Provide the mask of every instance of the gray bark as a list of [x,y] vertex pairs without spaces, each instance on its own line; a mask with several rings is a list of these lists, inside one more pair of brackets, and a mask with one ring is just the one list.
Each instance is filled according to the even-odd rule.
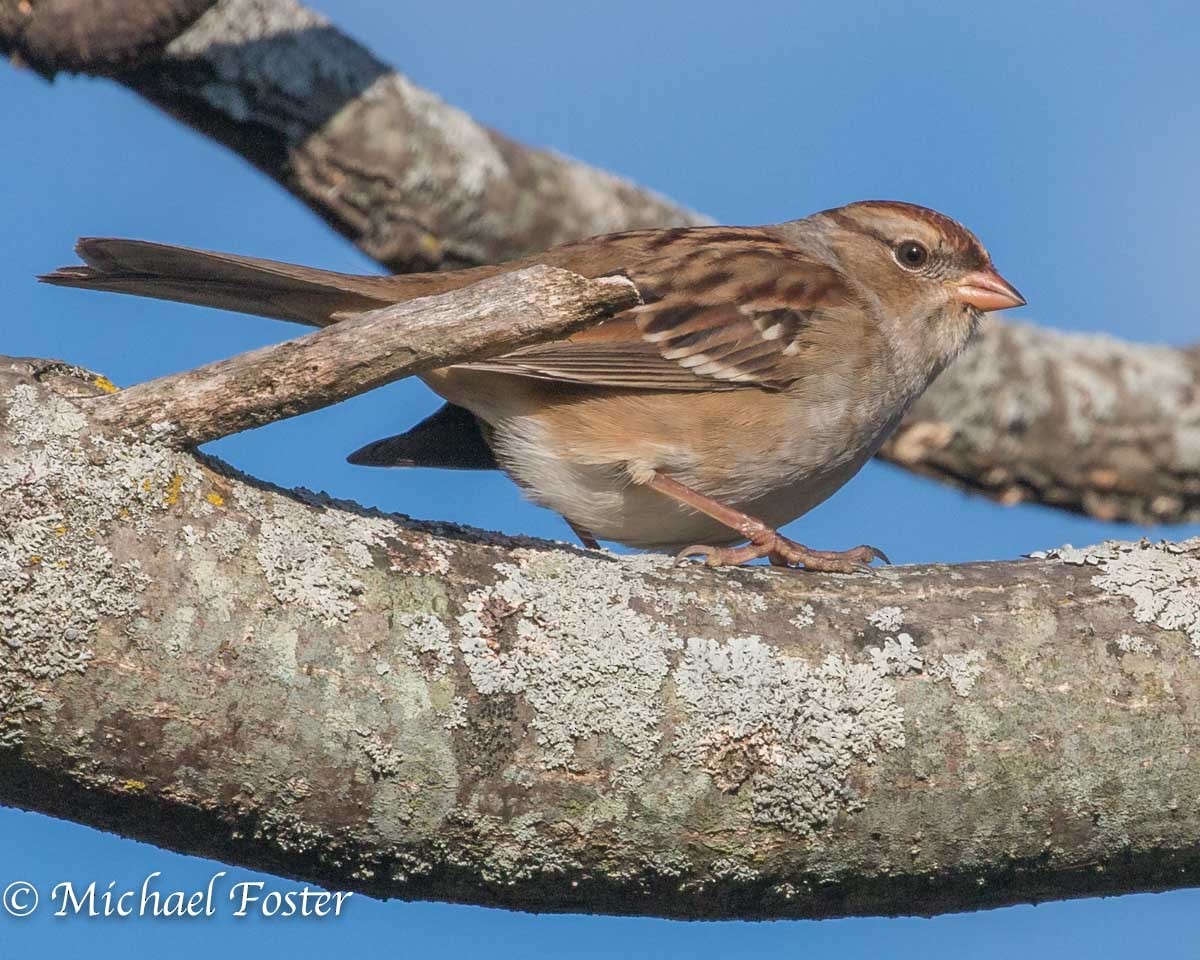
[[[104,0],[0,0],[0,47],[29,61],[48,76],[61,69],[113,76],[151,102],[229,147],[270,175],[374,259],[399,272],[501,261],[588,235],[634,228],[705,222],[704,217],[613,176],[556,154],[519,145],[412,84],[318,14],[291,0],[222,0],[164,47],[171,23],[182,24],[212,0]],[[1111,520],[1170,523],[1200,520],[1200,360],[1195,353],[994,322],[971,353],[941,376],[880,455],[908,469],[1006,503],[1035,502]]]
[[1200,544],[1109,544],[1021,562],[895,568],[856,576],[671,567],[663,557],[624,558],[413,521],[258,483],[211,459],[103,434],[87,416],[90,374],[55,363],[0,359],[0,801],[71,818],[179,849],[374,895],[440,899],[531,908],[707,917],[802,917],[957,910],[1053,897],[1148,890],[1195,883],[1200,866],[1200,760],[1189,735],[1200,720]]

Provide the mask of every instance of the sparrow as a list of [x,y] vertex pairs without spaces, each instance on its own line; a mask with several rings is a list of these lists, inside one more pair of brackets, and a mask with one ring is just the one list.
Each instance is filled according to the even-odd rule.
[[358,464],[504,470],[533,501],[561,514],[589,548],[601,540],[702,559],[710,566],[734,565],[765,557],[773,564],[826,572],[855,572],[887,557],[867,544],[840,551],[815,550],[782,536],[776,528],[808,512],[848,481],[879,448],[909,407],[975,334],[984,312],[1023,305],[1022,295],[998,274],[981,242],[957,221],[930,209],[898,201],[862,201],[771,226],[712,226],[641,230],[593,237],[510,262],[446,272],[387,276],[349,275],[266,260],[126,239],[86,238],[75,248],[86,266],[65,267],[39,278],[47,283],[188,302],[319,326],[403,300],[444,293],[488,277],[540,263],[568,269],[589,278],[621,273],[636,285],[643,303],[562,340],[530,346],[496,358],[432,371],[422,379],[448,403],[410,431],[366,446],[348,458]]

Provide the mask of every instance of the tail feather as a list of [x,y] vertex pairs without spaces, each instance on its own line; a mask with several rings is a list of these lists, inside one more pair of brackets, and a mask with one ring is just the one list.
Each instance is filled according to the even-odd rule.
[[394,277],[351,275],[251,257],[191,249],[167,244],[112,238],[81,238],[75,250],[87,266],[62,267],[37,279],[49,284],[122,293],[213,307],[318,326],[328,325],[341,317],[450,288],[449,274]]

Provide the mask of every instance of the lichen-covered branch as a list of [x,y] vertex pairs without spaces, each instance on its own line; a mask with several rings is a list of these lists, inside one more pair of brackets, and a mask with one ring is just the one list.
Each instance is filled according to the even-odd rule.
[[1020,562],[896,568],[843,578],[763,569],[673,568],[664,557],[623,557],[427,524],[260,484],[208,459],[97,430],[87,414],[88,373],[59,363],[0,360],[0,801],[104,827],[177,849],[378,895],[527,907],[711,918],[934,912],[1084,894],[1159,889],[1200,881],[1200,754],[1191,742],[1200,714],[1200,544],[1112,544]]
[[952,364],[918,402],[881,452],[883,458],[917,472],[1010,504],[1029,502],[1067,509],[1106,520],[1155,524],[1200,521],[1200,351],[1130,343],[1102,335],[1067,334],[1016,323],[993,323],[974,346]]
[[[400,272],[500,261],[588,235],[631,228],[703,222],[704,217],[605,173],[553,153],[518,145],[409,82],[321,16],[292,0],[154,0],[153,4],[122,0],[0,0],[0,48],[18,55],[48,75],[63,69],[111,76],[260,167],[376,260]],[[1200,384],[1196,354],[994,323],[974,351],[943,374],[882,454],[908,469],[1006,502],[1036,502],[1112,520],[1165,523],[1200,520]],[[211,4],[212,9],[184,31],[188,17]]]
[[561,269],[537,266],[488,279],[440,296],[421,298],[366,312],[315,332],[194,369],[158,378],[92,401],[88,411],[97,423],[140,435],[157,426],[163,441],[180,448],[194,446],[247,429],[327,406],[398,379],[451,364],[494,356],[539,340],[553,339],[640,303],[636,288],[626,277],[587,279]]

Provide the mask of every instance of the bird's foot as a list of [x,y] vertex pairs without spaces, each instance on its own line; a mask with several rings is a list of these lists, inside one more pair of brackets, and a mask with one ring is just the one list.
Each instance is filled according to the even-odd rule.
[[791,540],[772,530],[757,536],[743,547],[727,548],[699,545],[690,546],[676,555],[676,564],[681,563],[692,557],[703,557],[705,565],[710,567],[735,566],[765,557],[775,566],[796,567],[815,572],[850,573],[870,571],[872,560],[890,561],[882,551],[872,546],[862,545],[843,551],[826,551],[813,549]]

